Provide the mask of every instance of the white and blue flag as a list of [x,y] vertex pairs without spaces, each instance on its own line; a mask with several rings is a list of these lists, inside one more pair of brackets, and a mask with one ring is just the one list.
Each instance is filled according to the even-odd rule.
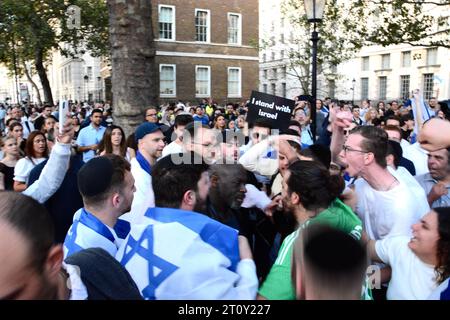
[[429,300],[450,300],[450,284],[449,282],[450,278],[448,278],[438,286],[433,292],[428,299]]
[[64,242],[64,259],[73,254],[84,249],[99,247],[105,250],[113,256],[115,256],[118,248],[123,240],[129,234],[130,226],[128,222],[121,220],[118,221],[113,229],[107,226],[91,213],[82,208],[75,213],[72,226],[70,228]]
[[425,102],[423,96],[418,93],[415,93],[413,98],[411,99],[410,100],[414,118],[415,122],[414,132],[417,136],[418,132],[419,116],[417,111],[419,107],[420,108],[422,120],[421,122],[422,124],[426,121],[435,116],[435,111],[429,108],[429,107]]
[[144,299],[247,299],[247,296],[236,294],[236,285],[241,279],[237,272],[239,261],[238,231],[206,216],[195,212],[166,208],[149,208],[140,224],[133,224],[129,235],[125,242],[118,252],[116,257],[128,271],[136,283]]

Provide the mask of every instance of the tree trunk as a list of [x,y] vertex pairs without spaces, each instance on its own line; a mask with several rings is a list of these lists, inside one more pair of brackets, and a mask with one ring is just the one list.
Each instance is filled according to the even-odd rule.
[[127,135],[133,133],[136,126],[144,121],[144,109],[156,101],[157,93],[154,77],[156,71],[155,64],[155,51],[151,12],[151,0],[108,0],[109,18],[109,27],[111,51],[112,77],[113,111],[114,123],[122,127]]
[[24,72],[28,80],[36,91],[38,103],[40,105],[42,105],[42,102],[39,90],[35,82],[33,81],[31,76],[27,68],[25,63],[23,63]]
[[53,106],[54,105],[53,100],[51,89],[47,76],[45,68],[43,64],[43,50],[38,48],[36,49],[35,58],[35,66],[37,71],[43,88],[44,94],[45,103],[47,103]]

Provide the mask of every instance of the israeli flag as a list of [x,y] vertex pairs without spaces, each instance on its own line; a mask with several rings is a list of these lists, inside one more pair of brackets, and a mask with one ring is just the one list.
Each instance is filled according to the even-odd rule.
[[429,119],[435,116],[435,111],[430,109],[428,105],[425,102],[422,95],[418,95],[417,99],[418,103],[416,103],[416,98],[414,98],[410,99],[414,118],[415,122],[414,132],[417,136],[418,132],[418,119],[419,115],[417,113],[418,108],[420,108],[421,112],[422,120],[422,124]]
[[448,278],[438,286],[429,297],[428,300],[450,300],[450,284],[449,282],[450,278]]
[[233,288],[240,278],[236,271],[239,260],[238,231],[201,214],[183,210],[164,208],[149,208],[140,224],[133,224],[129,235],[124,244],[119,250],[116,257],[128,271],[136,283],[141,293],[145,299],[239,299],[233,292]]
[[105,250],[113,256],[115,256],[118,248],[121,244],[121,240],[115,230],[117,225],[118,233],[124,238],[127,236],[130,228],[129,223],[125,221],[117,223],[114,230],[113,229],[104,224],[96,217],[83,208],[77,211],[74,216],[73,223],[69,230],[64,242],[64,259],[73,254],[84,249],[99,247]]

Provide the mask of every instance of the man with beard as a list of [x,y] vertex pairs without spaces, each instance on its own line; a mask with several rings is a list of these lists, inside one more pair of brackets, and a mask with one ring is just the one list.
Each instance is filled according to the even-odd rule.
[[165,146],[164,135],[159,126],[154,123],[146,122],[138,126],[135,132],[135,139],[138,145],[138,150],[136,153],[136,157],[130,161],[131,167],[131,172],[135,180],[136,190],[134,194],[134,199],[132,204],[131,211],[122,217],[125,220],[132,222],[138,222],[142,217],[147,209],[155,205],[152,187],[152,168],[160,157]]
[[134,179],[130,171],[130,165],[123,157],[112,154],[103,156],[92,159],[81,168],[78,173],[78,186],[83,199],[84,207],[75,214],[73,223],[67,234],[64,244],[64,254],[65,258],[70,256],[83,249],[99,247],[105,250],[114,257],[122,239],[127,236],[129,229],[129,225],[124,220],[118,223],[118,219],[121,215],[130,210],[135,189],[134,184]]
[[255,266],[247,239],[238,235],[238,231],[197,212],[204,210],[210,186],[208,166],[205,162],[194,165],[196,154],[178,154],[177,159],[183,162],[175,161],[173,156],[167,156],[159,160],[152,169],[152,180],[156,207],[147,210],[140,224],[133,224],[129,235],[124,244],[119,250],[116,257],[131,275],[145,299],[185,299],[189,300],[206,299],[255,299],[258,282],[255,271]]
[[217,164],[210,167],[210,176],[211,186],[209,194],[209,203],[207,209],[208,216],[227,225],[239,230],[238,211],[240,208],[245,197],[246,191],[245,183],[247,174],[245,170],[241,164],[229,165]]
[[343,188],[338,176],[331,176],[328,170],[322,165],[316,162],[299,160],[291,164],[283,175],[282,192],[282,204],[285,212],[294,216],[300,226],[297,230],[285,238],[279,251],[278,256],[259,292],[259,299],[282,300],[294,300],[296,296],[294,286],[291,279],[292,269],[291,263],[292,259],[293,245],[299,233],[310,224],[325,224],[343,231],[358,240],[361,238],[362,228],[361,222],[351,209],[337,198],[341,193]]

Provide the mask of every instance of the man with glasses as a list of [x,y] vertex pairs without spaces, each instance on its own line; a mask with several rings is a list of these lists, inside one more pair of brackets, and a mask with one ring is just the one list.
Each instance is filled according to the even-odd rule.
[[206,125],[194,121],[186,125],[185,130],[183,136],[183,152],[194,152],[202,157],[203,161],[209,164],[215,163],[217,159],[221,156],[220,151],[220,144],[219,144],[222,139],[222,135],[219,130],[216,132],[212,129]]
[[145,121],[148,122],[154,123],[158,123],[158,111],[156,107],[155,106],[151,106],[146,110],[145,115]]
[[[387,169],[386,157],[388,144],[388,136],[386,132],[379,128],[372,126],[364,126],[353,129],[345,142],[343,129],[350,124],[337,118],[334,124],[331,148],[334,156],[340,156],[335,160],[341,162],[346,168],[347,173],[353,177],[358,177],[354,184],[356,194],[358,198],[355,210],[363,222],[365,231],[368,237],[373,240],[377,240],[392,236],[411,235],[411,226],[430,210],[425,196],[421,197],[414,196],[410,188],[392,172]],[[382,283],[386,282],[390,274],[382,272]],[[337,154],[338,149],[342,150]]]

